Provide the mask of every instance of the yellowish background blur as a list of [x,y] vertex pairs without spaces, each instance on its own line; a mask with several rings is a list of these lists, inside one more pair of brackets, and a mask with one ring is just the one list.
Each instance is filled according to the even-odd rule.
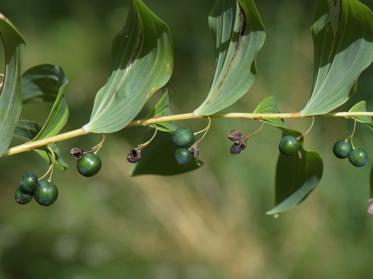
[[[188,174],[172,177],[147,176],[135,178],[128,177],[129,166],[125,157],[130,146],[140,142],[144,134],[142,129],[129,129],[109,136],[101,154],[104,165],[100,174],[90,180],[77,175],[73,160],[68,157],[68,149],[74,146],[90,147],[99,140],[99,136],[90,136],[60,144],[70,165],[69,171],[55,174],[54,182],[60,187],[59,201],[49,209],[34,204],[21,207],[14,202],[14,193],[22,174],[28,171],[43,173],[48,166],[31,153],[0,160],[0,278],[66,278],[73,279],[98,278],[213,279],[226,278],[372,278],[373,218],[366,214],[370,165],[361,169],[354,168],[348,162],[335,159],[330,151],[334,142],[350,134],[352,123],[346,120],[317,119],[316,125],[306,140],[306,146],[319,151],[324,159],[325,173],[319,188],[298,208],[275,219],[264,214],[273,204],[274,176],[280,132],[267,126],[261,134],[250,141],[246,150],[239,156],[229,155],[230,142],[225,137],[232,128],[250,132],[258,126],[256,122],[233,120],[216,120],[210,133],[201,146],[201,157],[205,164],[204,168]],[[80,127],[88,121],[95,93],[104,82],[110,67],[112,38],[122,27],[128,10],[129,0],[61,0],[1,0],[0,11],[12,20],[25,36],[27,44],[23,52],[23,69],[42,63],[54,63],[63,66],[70,81],[66,93],[71,109],[71,117],[66,130]],[[309,27],[312,22],[313,1],[278,0],[257,1],[269,36],[258,58],[258,77],[253,89],[228,111],[252,111],[260,100],[271,95],[277,95],[281,112],[301,110],[309,95],[313,73],[313,50]],[[174,113],[190,112],[200,104],[208,91],[214,68],[213,40],[207,26],[207,14],[214,1],[190,1],[148,0],[147,4],[170,25],[174,35],[175,51],[175,72],[170,84]],[[342,110],[359,100],[365,99],[373,110],[373,67],[361,76],[358,93]],[[372,132],[358,126],[356,143],[367,150],[373,159]],[[32,105],[24,109],[24,116],[42,120],[47,114],[48,105]],[[289,126],[301,130],[307,129],[309,120],[288,121]],[[204,128],[205,121],[194,121],[183,125],[197,129]],[[373,0],[364,0],[366,4],[373,8]]]

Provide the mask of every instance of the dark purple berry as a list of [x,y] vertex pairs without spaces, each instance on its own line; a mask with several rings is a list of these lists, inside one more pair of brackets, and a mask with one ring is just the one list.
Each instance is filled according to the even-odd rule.
[[132,148],[129,152],[127,156],[127,161],[130,163],[136,163],[140,161],[141,159],[141,149]]
[[237,144],[233,144],[231,147],[230,152],[231,154],[235,154],[235,155],[239,154],[242,150],[241,146]]

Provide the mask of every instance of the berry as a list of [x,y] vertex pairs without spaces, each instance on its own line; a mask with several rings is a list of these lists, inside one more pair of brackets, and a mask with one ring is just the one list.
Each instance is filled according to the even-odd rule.
[[349,160],[351,163],[352,164],[357,167],[362,167],[366,165],[368,161],[368,155],[366,151],[362,149],[358,148],[353,150],[349,153]]
[[348,157],[352,149],[352,146],[350,142],[346,138],[345,140],[341,140],[337,141],[334,145],[333,150],[334,153],[337,158],[344,159]]
[[290,156],[294,155],[298,152],[299,148],[299,144],[296,138],[290,135],[285,135],[287,136],[283,136],[279,144],[279,148],[280,152],[284,155]]
[[20,188],[18,188],[15,193],[15,199],[18,204],[22,204],[23,205],[28,203],[32,200],[33,196],[32,194],[23,192]]
[[188,163],[192,161],[193,157],[192,153],[186,148],[180,148],[175,150],[175,158],[177,162],[179,165],[183,165]]
[[27,173],[21,177],[20,188],[24,193],[28,193],[33,194],[36,188],[38,183],[38,179],[36,175],[31,173]]
[[136,163],[140,161],[141,159],[141,149],[132,148],[129,152],[127,156],[127,161],[131,163]]
[[49,206],[51,205],[57,200],[58,196],[58,190],[55,184],[52,183],[47,181],[42,181],[40,182],[39,182],[35,192],[34,197],[38,204],[42,205],[43,206]]
[[77,161],[77,169],[80,174],[86,177],[90,177],[96,175],[100,170],[102,166],[102,163],[100,158],[96,154],[92,153],[87,153],[82,156],[82,158]]
[[184,147],[188,147],[194,143],[195,139],[195,138],[194,134],[192,130],[188,128],[178,128],[174,133],[174,134],[172,138],[173,142],[178,146]]
[[232,145],[230,150],[231,154],[235,154],[235,155],[240,153],[242,150],[240,145],[238,144],[234,144]]
[[231,146],[230,153],[235,155],[240,154],[240,152],[246,148],[246,143],[244,142],[240,142],[242,143],[235,143]]

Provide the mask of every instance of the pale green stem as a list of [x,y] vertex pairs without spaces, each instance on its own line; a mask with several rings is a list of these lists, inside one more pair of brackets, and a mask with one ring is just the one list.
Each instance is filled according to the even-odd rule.
[[[126,128],[142,126],[150,126],[159,123],[173,121],[181,121],[197,119],[201,119],[209,117],[213,118],[232,119],[247,119],[251,120],[274,119],[281,119],[300,118],[313,117],[311,116],[303,116],[298,112],[293,113],[221,113],[208,116],[196,115],[193,113],[180,114],[158,117],[147,119],[143,119],[132,121]],[[52,144],[69,140],[89,134],[87,130],[82,128],[71,131],[54,136],[46,138],[40,140],[32,141],[16,146],[9,149],[2,155],[3,157],[10,156],[34,150]],[[339,112],[335,113],[330,113],[318,116],[331,117],[336,117],[347,118],[355,116],[369,116],[373,117],[373,112]]]

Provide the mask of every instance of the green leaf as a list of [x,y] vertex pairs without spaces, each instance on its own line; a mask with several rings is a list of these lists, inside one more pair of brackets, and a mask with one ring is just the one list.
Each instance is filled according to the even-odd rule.
[[166,24],[159,18],[140,0],[133,0],[127,20],[123,30],[117,36],[114,42],[113,49],[113,62],[111,74],[106,84],[101,88],[97,94],[89,123],[84,126],[85,130],[95,133],[110,133],[115,132],[125,127],[129,122],[135,118],[152,94],[161,88],[167,83],[171,76],[173,67],[173,51],[170,31]]
[[[31,141],[45,138],[58,134],[65,125],[69,116],[69,109],[64,94],[64,90],[68,82],[68,81],[61,67],[54,65],[38,65],[28,70],[22,77],[23,98],[25,103],[37,102],[38,101],[53,102],[53,104],[48,117],[43,126],[31,120],[22,120],[18,121],[14,134],[14,137],[26,141]],[[61,157],[59,149],[56,145],[50,145],[47,147],[34,150],[35,152],[50,164],[53,163],[57,169],[64,170],[68,167],[67,163]]]
[[[170,92],[166,91],[156,104],[155,106],[150,113],[149,113],[147,118],[160,117],[170,115],[172,114],[170,107],[170,100],[169,93]],[[165,132],[172,133],[177,129],[177,124],[173,121],[171,122],[167,122],[159,123],[155,124],[155,125],[159,131],[161,131]]]
[[210,115],[220,111],[230,106],[246,94],[253,84],[256,76],[255,59],[259,51],[263,45],[266,37],[263,24],[258,11],[253,0],[217,0],[210,13],[209,20],[209,24],[216,37],[216,70],[213,82],[211,88],[207,97],[200,107],[195,110],[195,114],[202,115]]
[[[30,141],[35,138],[38,133],[40,133],[41,127],[38,123],[30,120],[19,120],[15,130],[14,137],[26,142]],[[60,154],[60,149],[54,144],[47,147],[42,147],[44,148],[32,150],[39,155],[39,156],[50,164],[54,161],[55,167],[60,170],[66,170],[68,167],[67,163],[65,162]]]
[[61,154],[60,150],[57,145],[53,144],[54,145],[50,145],[46,148],[40,149],[35,149],[34,151],[46,161],[50,164],[54,164],[54,167],[62,171],[68,169],[68,164],[64,160],[60,154]]
[[373,199],[373,166],[370,170],[369,179],[369,198],[372,199]]
[[363,4],[357,0],[351,0],[335,1],[335,4],[328,0],[317,0],[317,6],[316,13],[312,30],[314,45],[315,68],[313,89],[311,98],[305,107],[301,112],[302,115],[315,115],[327,113],[335,109],[343,104],[349,99],[354,86],[359,76],[373,61],[373,14],[371,10]]
[[17,123],[16,128],[14,133],[14,137],[25,141],[29,141],[36,137],[39,132],[40,132],[41,128],[40,124],[34,121],[30,120],[19,120]]
[[[265,113],[280,113],[280,112],[277,106],[277,101],[275,96],[270,96],[261,101],[254,111],[254,113],[262,114]],[[264,119],[265,122],[274,126],[279,127],[284,127],[284,121],[281,119]]]
[[275,187],[275,207],[266,213],[270,215],[277,214],[291,209],[295,207],[307,198],[308,195],[316,188],[319,183],[323,173],[323,165],[322,160],[318,154],[318,153],[304,150],[304,149],[294,156],[285,156],[280,154],[277,164]]
[[57,135],[66,124],[68,120],[69,116],[69,110],[67,102],[64,96],[64,90],[68,82],[66,78],[64,78],[62,83],[61,83],[56,96],[48,117],[42,128],[37,136],[33,140],[41,139],[52,136]]
[[69,117],[69,110],[67,102],[64,96],[64,90],[68,83],[68,81],[62,68],[56,65],[43,64],[34,67],[25,72],[22,77],[23,101],[25,103],[29,103],[41,101],[48,102],[54,102],[47,119],[45,123],[38,133],[33,139],[34,140],[42,139],[48,137],[58,134],[65,125]]
[[41,102],[54,102],[57,96],[61,89],[67,85],[68,81],[62,68],[57,65],[43,64],[31,68],[25,72],[22,76],[22,87],[23,103]]
[[147,148],[142,151],[142,156],[141,161],[134,166],[129,175],[135,176],[142,175],[162,175],[166,176],[175,175],[195,170],[201,167],[204,164],[198,160],[194,160],[190,163],[185,165],[178,165],[175,159],[175,151],[178,147],[172,142],[172,137],[169,133],[159,132],[155,139]]
[[7,150],[10,145],[16,125],[21,113],[22,105],[21,80],[20,67],[20,47],[24,42],[23,38],[13,24],[0,13],[0,37],[3,44],[5,55],[5,70],[3,84],[1,91],[0,100],[0,156]]
[[[349,111],[350,112],[365,112],[367,111],[366,102],[364,101],[360,101],[352,107]],[[368,124],[373,124],[373,120],[372,117],[368,116],[353,116],[352,118],[361,123]]]

